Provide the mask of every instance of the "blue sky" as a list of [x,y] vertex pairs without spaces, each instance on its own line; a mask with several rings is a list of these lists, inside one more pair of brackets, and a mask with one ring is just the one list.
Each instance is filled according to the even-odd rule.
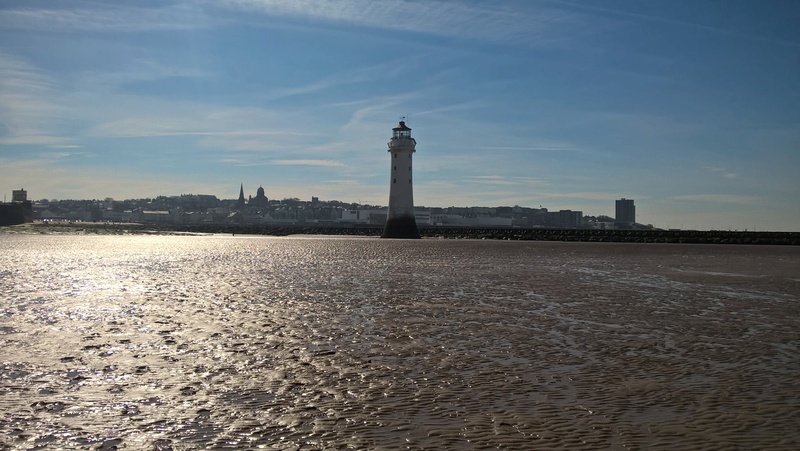
[[389,157],[385,146],[400,117],[405,115],[418,143],[414,164],[415,203],[432,207],[518,205],[614,216],[614,199],[635,198],[638,221],[667,228],[800,231],[800,2],[792,0],[535,1],[239,0],[213,1],[50,1],[0,2],[0,191],[25,188],[33,199],[135,198],[195,193],[235,199],[241,182],[250,196],[262,185],[270,198],[300,197],[386,205],[388,201]]

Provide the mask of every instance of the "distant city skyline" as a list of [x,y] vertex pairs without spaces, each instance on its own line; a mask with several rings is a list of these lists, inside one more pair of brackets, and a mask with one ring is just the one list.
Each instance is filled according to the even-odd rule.
[[50,1],[0,2],[0,184],[7,193],[24,186],[30,199],[143,198],[194,193],[236,200],[240,186],[263,187],[270,198],[325,199],[387,206],[389,191],[385,149],[393,128],[403,115],[420,143],[414,156],[414,203],[433,207],[514,205],[579,210],[587,214],[615,216],[615,199],[636,199],[636,220],[663,228],[800,231],[800,151],[800,30],[800,3],[791,1],[665,2],[560,0],[512,1],[493,4],[478,1],[302,0],[233,0],[226,2]]

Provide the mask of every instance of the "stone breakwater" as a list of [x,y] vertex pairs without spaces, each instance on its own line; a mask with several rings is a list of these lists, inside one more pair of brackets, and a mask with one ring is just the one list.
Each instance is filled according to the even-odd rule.
[[[800,232],[750,232],[728,231],[664,230],[605,230],[583,229],[559,229],[483,228],[428,226],[419,228],[422,238],[512,240],[531,241],[605,242],[655,243],[720,244],[783,245],[800,245]],[[171,224],[105,223],[46,224],[37,223],[0,229],[0,234],[4,230],[31,233],[73,233],[122,234],[138,233],[221,234],[240,234],[278,236],[301,235],[371,236],[381,236],[382,226],[366,225],[303,224],[283,225],[193,225]]]

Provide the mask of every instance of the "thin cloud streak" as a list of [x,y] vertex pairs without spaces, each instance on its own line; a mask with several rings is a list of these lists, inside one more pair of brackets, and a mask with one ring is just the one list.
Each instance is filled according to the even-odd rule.
[[593,4],[581,4],[569,1],[561,0],[550,0],[551,2],[572,7],[583,10],[606,13],[611,15],[633,19],[666,24],[693,28],[701,30],[750,40],[775,44],[786,45],[796,47],[800,46],[800,42],[786,40],[773,37],[755,35],[734,30],[717,27],[699,23],[665,18],[647,14],[635,13],[618,9],[604,7]]
[[[64,144],[67,140],[61,137],[45,135],[25,135],[23,136],[17,136],[4,138],[0,138],[0,145],[47,145],[53,148],[62,148],[69,145]],[[80,146],[72,146],[76,148]]]
[[115,169],[111,172],[99,170],[95,167],[85,166],[68,168],[58,165],[58,158],[40,158],[22,161],[0,158],[0,168],[2,168],[3,180],[11,186],[29,187],[35,179],[39,198],[46,197],[52,199],[101,199],[107,197],[122,199],[154,197],[158,195],[187,193],[224,192],[229,187],[216,183],[209,183],[190,176],[173,176],[168,179],[140,172]]
[[102,87],[111,90],[115,90],[130,83],[143,82],[149,82],[171,78],[210,79],[215,78],[215,73],[195,67],[187,67],[176,64],[169,64],[150,58],[133,58],[119,70],[106,72],[91,72],[83,74],[80,81],[88,90],[96,90]]
[[555,23],[572,21],[566,14],[544,7],[538,7],[535,14],[524,14],[494,5],[490,8],[475,7],[464,3],[435,1],[417,2],[378,0],[230,0],[225,3],[232,9],[255,12],[271,16],[309,19],[384,29],[484,40],[505,41],[526,36],[545,36]]
[[69,139],[55,135],[52,124],[66,116],[67,109],[53,100],[58,94],[57,84],[55,80],[44,74],[33,65],[23,59],[0,51],[0,125],[4,126],[6,136],[0,138],[0,145],[58,145],[69,144]]
[[532,185],[542,186],[548,184],[544,181],[536,178],[512,176],[488,175],[482,176],[472,176],[467,178],[477,183],[495,185],[507,185],[505,186],[523,185],[527,186]]
[[4,91],[32,93],[48,92],[53,89],[56,85],[55,81],[50,77],[44,75],[32,65],[23,59],[4,52],[0,52],[0,90]]
[[47,30],[51,32],[87,31],[100,32],[133,32],[167,30],[187,30],[207,28],[220,23],[214,16],[207,14],[201,9],[188,3],[184,3],[158,8],[145,8],[103,4],[103,6],[95,8],[20,8],[0,10],[0,28],[31,30]]
[[524,151],[547,152],[575,152],[581,150],[575,147],[563,146],[486,146],[484,147],[472,147],[471,149],[481,150],[508,151]]
[[405,65],[399,65],[395,62],[385,63],[334,74],[305,85],[292,87],[274,89],[263,96],[263,100],[274,100],[299,95],[304,95],[326,90],[338,86],[349,84],[355,84],[379,80],[383,80],[392,78],[400,74],[406,67],[413,64],[415,59],[414,57],[409,57],[404,60]]
[[[537,193],[538,196],[542,198],[561,199],[565,198],[568,199],[591,200],[601,200],[606,201],[615,200],[622,197],[619,193],[597,192],[574,192],[572,193]],[[637,198],[641,198],[642,197],[628,194],[626,197]]]
[[271,163],[278,165],[287,165],[310,166],[335,167],[344,167],[345,165],[341,162],[330,160],[272,160]]
[[673,196],[671,199],[682,201],[713,203],[740,204],[745,205],[756,204],[759,198],[752,196],[728,195],[720,194],[700,194],[694,195]]
[[[436,1],[418,2],[379,0],[228,0],[220,2],[179,2],[159,7],[138,7],[103,4],[97,7],[71,8],[38,8],[24,7],[0,10],[0,28],[23,30],[47,30],[51,32],[68,32],[75,31],[127,33],[172,30],[184,31],[208,29],[244,23],[254,26],[274,26],[259,23],[252,12],[268,17],[300,19],[373,28],[488,41],[536,42],[551,39],[556,29],[573,29],[579,25],[577,16],[561,10],[536,4],[536,8],[522,11],[495,5],[483,7],[456,2]],[[245,17],[229,16],[225,11],[249,14]]]
[[737,173],[735,173],[731,172],[724,168],[720,167],[714,167],[708,166],[710,167],[704,167],[704,169],[708,171],[713,173],[718,174],[725,178],[730,178],[730,179],[739,177]]

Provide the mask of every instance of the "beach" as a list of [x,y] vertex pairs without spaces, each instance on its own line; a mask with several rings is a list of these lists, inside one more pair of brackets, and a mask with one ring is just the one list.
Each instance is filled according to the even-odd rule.
[[3,352],[0,368],[0,444],[11,449],[87,448],[114,449],[486,449],[796,449],[800,444],[800,402],[797,304],[800,299],[800,247],[782,246],[483,241],[479,240],[382,240],[366,237],[314,237],[6,234],[0,241],[0,340]]

